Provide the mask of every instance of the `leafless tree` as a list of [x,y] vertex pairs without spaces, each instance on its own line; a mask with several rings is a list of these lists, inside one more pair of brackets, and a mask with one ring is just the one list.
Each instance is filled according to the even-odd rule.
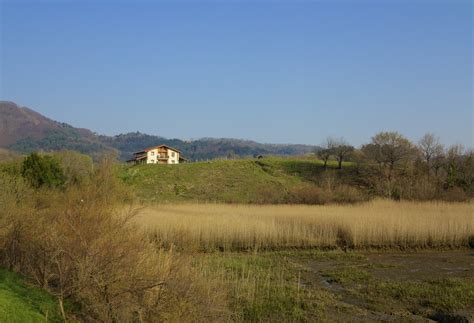
[[349,144],[344,138],[340,138],[336,139],[331,139],[331,149],[332,153],[335,157],[338,162],[338,169],[342,169],[342,163],[347,157],[354,149],[354,147]]
[[333,154],[333,150],[334,140],[330,137],[328,137],[321,145],[321,149],[317,152],[317,156],[323,161],[323,166],[325,170],[327,168],[327,164],[329,160]]
[[428,168],[428,172],[432,166],[432,159],[438,159],[442,155],[444,150],[443,145],[439,143],[439,138],[433,134],[427,133],[419,140],[418,147]]

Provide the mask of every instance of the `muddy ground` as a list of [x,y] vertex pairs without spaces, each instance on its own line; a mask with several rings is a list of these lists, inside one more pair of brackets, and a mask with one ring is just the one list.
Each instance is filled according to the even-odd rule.
[[320,253],[316,254],[296,253],[287,258],[301,273],[301,283],[307,290],[326,290],[333,300],[326,310],[325,320],[333,321],[429,321],[452,322],[474,322],[474,251],[470,250],[456,251],[390,252],[340,253]]

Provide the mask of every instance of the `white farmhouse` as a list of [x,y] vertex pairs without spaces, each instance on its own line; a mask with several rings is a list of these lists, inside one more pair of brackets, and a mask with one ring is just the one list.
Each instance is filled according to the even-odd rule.
[[158,145],[160,146],[151,147],[135,153],[133,155],[133,159],[129,160],[129,162],[137,164],[177,164],[186,161],[186,159],[182,157],[180,151],[174,148],[170,147],[166,145]]

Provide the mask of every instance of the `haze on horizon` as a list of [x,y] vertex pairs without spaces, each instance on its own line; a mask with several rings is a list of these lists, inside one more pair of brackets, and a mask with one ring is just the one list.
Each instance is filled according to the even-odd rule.
[[176,138],[229,137],[276,143],[320,144],[327,136],[343,137],[356,146],[369,141],[373,134],[382,130],[398,131],[415,141],[427,132],[433,132],[446,144],[459,143],[473,147],[473,104],[472,23],[473,5],[471,1],[388,1],[381,3],[361,1],[177,1],[118,1],[18,1],[2,0],[0,4],[0,98],[31,108],[53,119],[108,135],[134,131]]

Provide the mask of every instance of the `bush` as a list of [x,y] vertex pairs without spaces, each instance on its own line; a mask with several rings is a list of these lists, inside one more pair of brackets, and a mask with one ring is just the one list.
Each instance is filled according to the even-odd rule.
[[65,181],[65,177],[62,168],[57,160],[50,156],[41,156],[36,153],[33,153],[26,157],[22,164],[21,175],[35,188],[39,188],[43,186],[50,187],[60,187],[64,185]]
[[454,187],[444,191],[441,195],[441,199],[445,201],[452,202],[464,202],[469,200],[469,196],[466,194],[464,190],[458,187]]
[[222,304],[215,309],[225,308],[225,297],[217,300],[210,296],[209,286],[195,283],[200,280],[192,272],[189,265],[183,261],[171,250],[159,250],[132,222],[134,211],[130,204],[126,206],[123,202],[130,200],[130,195],[115,178],[112,164],[103,162],[93,174],[90,183],[69,187],[62,191],[43,188],[28,196],[21,178],[0,177],[2,202],[22,207],[12,207],[15,216],[9,216],[8,210],[0,209],[0,219],[8,219],[8,225],[1,234],[1,260],[3,265],[32,279],[39,285],[57,297],[61,306],[66,299],[78,304],[81,311],[78,315],[85,321],[122,322],[164,320],[169,317],[178,320],[190,320],[196,318],[198,313],[203,316],[212,316],[215,311],[207,308],[211,304]]
[[323,190],[318,187],[314,186],[306,185],[300,185],[302,186],[297,186],[290,189],[289,194],[289,202],[297,204],[314,204],[318,205],[327,203],[329,200],[327,194],[324,193]]
[[74,185],[85,184],[90,178],[92,174],[93,170],[93,162],[91,157],[74,151],[62,151],[54,153],[54,157],[57,158],[61,166],[64,171],[65,183],[67,185]]
[[346,185],[338,185],[334,190],[332,194],[332,201],[336,203],[342,203],[340,204],[348,203],[352,203],[350,204],[363,202],[368,200],[368,196],[364,194],[359,190],[357,188]]

